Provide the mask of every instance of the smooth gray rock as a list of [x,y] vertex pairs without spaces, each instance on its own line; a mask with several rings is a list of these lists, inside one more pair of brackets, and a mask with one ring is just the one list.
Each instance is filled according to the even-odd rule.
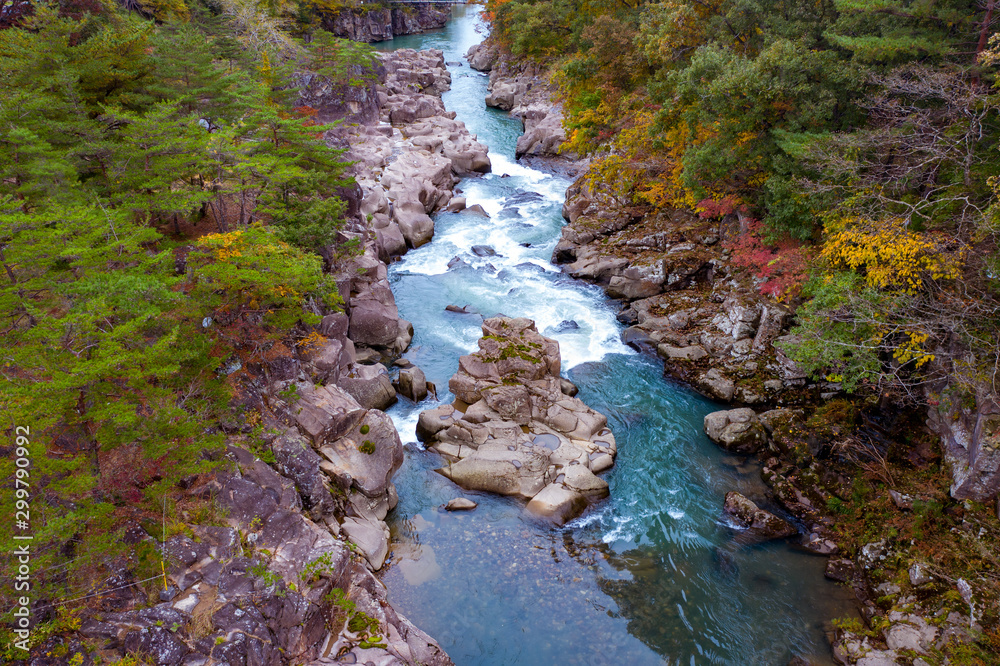
[[754,411],[748,407],[732,410],[713,412],[704,417],[704,430],[707,436],[725,449],[742,454],[751,454],[761,449],[766,442],[766,431]]
[[474,509],[479,505],[475,502],[463,497],[450,499],[445,506],[445,509],[449,511],[465,511]]

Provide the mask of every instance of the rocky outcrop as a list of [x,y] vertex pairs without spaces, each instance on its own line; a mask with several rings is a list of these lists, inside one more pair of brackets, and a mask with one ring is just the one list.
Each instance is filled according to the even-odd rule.
[[989,501],[996,497],[1000,489],[1000,398],[988,391],[982,390],[976,396],[955,388],[947,387],[931,396],[928,412],[928,427],[940,437],[944,456],[951,470],[952,477],[951,496],[957,499],[969,499],[977,501]]
[[482,43],[474,45],[469,49],[465,57],[469,62],[471,68],[478,71],[489,72],[493,67],[499,56],[499,49],[492,40],[488,40]]
[[376,4],[363,10],[345,9],[334,15],[323,14],[323,28],[337,36],[355,41],[374,42],[389,40],[396,36],[419,33],[428,30],[443,27],[450,17],[450,7],[421,2],[410,2],[403,6],[391,8],[380,7]]
[[924,655],[929,658],[952,646],[973,643],[973,634],[981,631],[981,627],[969,617],[956,612],[940,613],[939,617],[929,619],[913,612],[894,611],[887,613],[878,639],[854,634],[849,631],[841,631],[834,652],[836,659],[843,664],[855,664],[859,666],[894,666],[901,663],[928,664],[932,662],[912,655]]
[[[452,113],[446,111],[439,95],[450,88],[451,79],[440,50],[418,51],[404,49],[383,55],[384,78],[376,92],[379,102],[378,123],[337,128],[331,135],[331,143],[348,145],[347,158],[355,163],[351,171],[361,189],[358,225],[367,235],[374,235],[376,256],[385,262],[429,241],[433,235],[433,213],[448,206],[458,177],[487,172],[492,168],[485,148]],[[384,331],[379,346],[388,346],[389,331]]]
[[[305,515],[301,481],[283,476],[242,448],[229,447],[237,471],[204,479],[187,490],[193,494],[212,496],[227,513],[227,525],[193,526],[189,534],[172,535],[163,545],[168,564],[161,602],[151,607],[88,614],[78,629],[82,637],[100,640],[104,649],[132,656],[142,653],[162,665],[225,663],[250,663],[271,665],[325,663],[327,655],[338,657],[340,663],[452,664],[436,642],[388,606],[383,587],[343,539]],[[148,541],[154,549],[159,545],[138,526],[128,531],[129,538]]]
[[622,338],[636,349],[655,352],[663,359],[666,372],[716,401],[758,407],[797,404],[835,395],[840,387],[832,382],[811,382],[801,368],[785,354],[782,346],[794,341],[786,335],[793,316],[787,307],[761,296],[756,287],[730,269],[729,250],[721,246],[730,222],[705,219],[676,209],[635,216],[600,192],[591,192],[581,180],[569,188],[562,215],[568,220],[552,257],[569,275],[602,285],[609,297],[623,301],[619,319],[630,326]]
[[549,81],[549,74],[535,65],[517,61],[508,54],[502,53],[490,39],[481,44],[471,47],[466,57],[473,69],[491,72],[485,105],[511,112],[511,116],[521,120],[524,131],[517,141],[515,152],[517,159],[525,156],[544,157],[569,157],[560,150],[567,138],[563,125],[563,116],[561,106],[554,98],[555,88]]
[[[282,448],[312,449],[318,456],[314,467],[327,477],[326,484],[337,489],[346,499],[343,505],[345,522],[343,528],[350,538],[359,535],[355,542],[374,570],[382,566],[387,552],[388,530],[383,521],[388,511],[395,507],[398,495],[390,479],[403,461],[402,443],[389,417],[379,410],[366,408],[344,389],[333,385],[317,387],[310,382],[286,381],[275,385],[272,406],[282,423],[293,428],[284,432]],[[329,522],[330,515],[322,518]]]
[[590,502],[608,495],[608,484],[595,474],[612,466],[617,447],[605,417],[586,406],[582,401],[566,394],[559,373],[561,364],[558,343],[539,334],[531,320],[496,317],[484,320],[478,352],[459,358],[459,369],[448,384],[457,402],[420,413],[417,436],[450,462],[438,471],[464,488],[520,497],[528,501],[527,510],[560,525],[579,515]]
[[316,110],[315,121],[322,123],[330,123],[341,120],[347,123],[358,123],[369,124],[378,120],[380,107],[378,93],[378,82],[386,77],[384,70],[378,62],[369,66],[358,64],[350,67],[345,78],[351,82],[338,83],[312,72],[302,72],[293,81],[300,94],[295,106],[302,107],[309,107]]

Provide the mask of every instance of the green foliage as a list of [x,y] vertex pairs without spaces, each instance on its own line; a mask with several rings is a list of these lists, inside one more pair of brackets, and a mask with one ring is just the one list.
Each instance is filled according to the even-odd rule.
[[249,571],[254,577],[262,581],[266,587],[276,586],[282,580],[281,576],[269,569],[266,562],[259,562],[252,566]]
[[309,68],[318,74],[327,78],[333,84],[339,86],[358,86],[369,85],[377,82],[379,61],[373,48],[366,44],[346,39],[340,39],[325,31],[316,32],[308,47]]
[[577,3],[570,0],[554,0],[547,2],[513,0],[503,3],[496,3],[498,7],[493,13],[493,34],[509,45],[512,52],[517,55],[540,59],[550,58],[562,52],[574,31],[570,26],[578,10]]
[[837,46],[850,52],[855,59],[865,63],[886,64],[930,56],[947,56],[959,48],[970,27],[979,19],[979,7],[974,3],[963,0],[946,0],[942,2],[923,2],[919,0],[834,0],[839,19],[829,27],[824,36]]
[[[806,285],[805,292],[812,299],[798,309],[799,325],[791,331],[798,341],[784,345],[784,351],[813,376],[826,377],[833,381],[840,381],[845,391],[854,392],[865,382],[876,382],[880,374],[876,328],[873,316],[883,312],[882,298],[878,292],[864,285],[860,276],[851,272],[837,272],[814,278]],[[831,317],[829,313],[844,309],[849,299],[872,317],[868,319],[850,317],[842,319]]]
[[[331,575],[335,573],[331,552],[324,552],[321,556],[310,562],[304,567],[300,574],[302,581],[308,584],[314,583],[321,577],[325,575]],[[336,591],[340,588],[334,588]]]
[[[336,194],[346,182],[340,152],[327,147],[308,109],[297,111],[280,104],[280,67],[251,60],[222,22],[197,6],[165,1],[145,5],[163,24],[113,8],[73,18],[41,3],[20,26],[0,30],[0,327],[4,342],[0,429],[10,436],[17,425],[31,428],[32,529],[39,554],[33,565],[41,574],[34,581],[36,598],[74,596],[101,586],[105,565],[125,556],[136,570],[159,572],[159,556],[125,545],[120,534],[127,521],[158,517],[150,533],[186,531],[179,515],[159,526],[162,509],[173,506],[178,480],[219,467],[224,438],[214,426],[228,411],[238,379],[231,368],[261,357],[298,322],[310,323],[340,304],[336,288],[324,275],[319,250],[329,257],[345,206]],[[209,501],[186,509],[200,521],[220,521]],[[14,495],[10,487],[0,495],[0,509],[13,516]],[[0,597],[8,599],[14,578],[4,565]],[[0,458],[0,472],[12,479],[15,461]],[[14,544],[9,533],[0,535],[0,545],[9,553]],[[204,222],[214,223],[220,233],[204,235]]]
[[[196,250],[188,256],[192,271],[190,291],[197,301],[207,307],[209,316],[228,330],[239,329],[252,324],[284,332],[300,319],[316,324],[316,316],[303,313],[301,303],[306,296],[318,296],[320,301],[328,301],[335,292],[335,285],[321,272],[321,259],[279,240],[263,226],[256,225],[242,230],[221,234],[210,234],[199,239]],[[239,338],[231,338],[232,343],[239,343]]]
[[381,626],[378,620],[364,612],[358,610],[355,602],[347,597],[342,588],[332,588],[327,594],[324,599],[331,604],[331,628],[337,629],[336,624],[346,621],[346,629],[352,633],[356,634],[361,649],[380,648],[385,648],[386,646],[381,635]]

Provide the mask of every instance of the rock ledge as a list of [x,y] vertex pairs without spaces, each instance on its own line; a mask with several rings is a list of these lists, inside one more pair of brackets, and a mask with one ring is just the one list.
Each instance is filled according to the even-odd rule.
[[539,334],[531,319],[496,317],[484,320],[478,352],[460,358],[458,372],[450,379],[449,388],[456,397],[456,403],[421,412],[417,430],[418,437],[450,462],[438,471],[463,488],[525,498],[528,510],[561,526],[581,514],[591,501],[608,496],[608,484],[595,474],[612,466],[617,446],[604,416],[564,392],[558,343]]

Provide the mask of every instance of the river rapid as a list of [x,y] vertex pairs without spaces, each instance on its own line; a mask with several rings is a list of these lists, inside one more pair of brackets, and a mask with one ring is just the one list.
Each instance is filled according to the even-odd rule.
[[[702,432],[703,415],[720,408],[686,388],[664,380],[661,361],[636,354],[620,342],[621,327],[601,289],[570,279],[548,261],[563,225],[560,210],[570,179],[555,171],[518,164],[513,157],[521,122],[484,105],[488,77],[469,68],[462,55],[482,38],[477,6],[457,6],[445,29],[380,43],[378,49],[434,48],[443,50],[454,80],[443,101],[489,149],[494,172],[458,184],[469,204],[481,204],[491,217],[446,213],[437,214],[434,240],[390,266],[390,279],[401,316],[413,323],[416,334],[407,356],[437,385],[441,402],[452,401],[446,387],[460,356],[477,348],[481,317],[444,311],[451,303],[488,316],[497,313],[534,319],[540,332],[560,341],[564,375],[579,386],[582,401],[607,415],[619,447],[616,465],[605,476],[612,495],[561,530],[533,522],[518,500],[464,491],[433,471],[444,460],[415,443],[407,444],[406,462],[394,478],[401,502],[389,518],[394,548],[383,578],[392,605],[437,640],[457,664],[786,664],[796,654],[819,664],[833,664],[826,634],[830,618],[850,613],[849,592],[823,579],[824,558],[802,553],[782,541],[739,550],[729,545],[733,532],[720,513],[725,492],[733,489],[755,498],[764,493],[758,466],[720,451]],[[390,412],[404,442],[413,440],[418,412],[436,405],[431,398],[416,406],[403,398]],[[457,495],[470,497],[480,504],[473,512],[447,513],[439,507]],[[476,256],[472,246],[492,247],[496,256]]]

